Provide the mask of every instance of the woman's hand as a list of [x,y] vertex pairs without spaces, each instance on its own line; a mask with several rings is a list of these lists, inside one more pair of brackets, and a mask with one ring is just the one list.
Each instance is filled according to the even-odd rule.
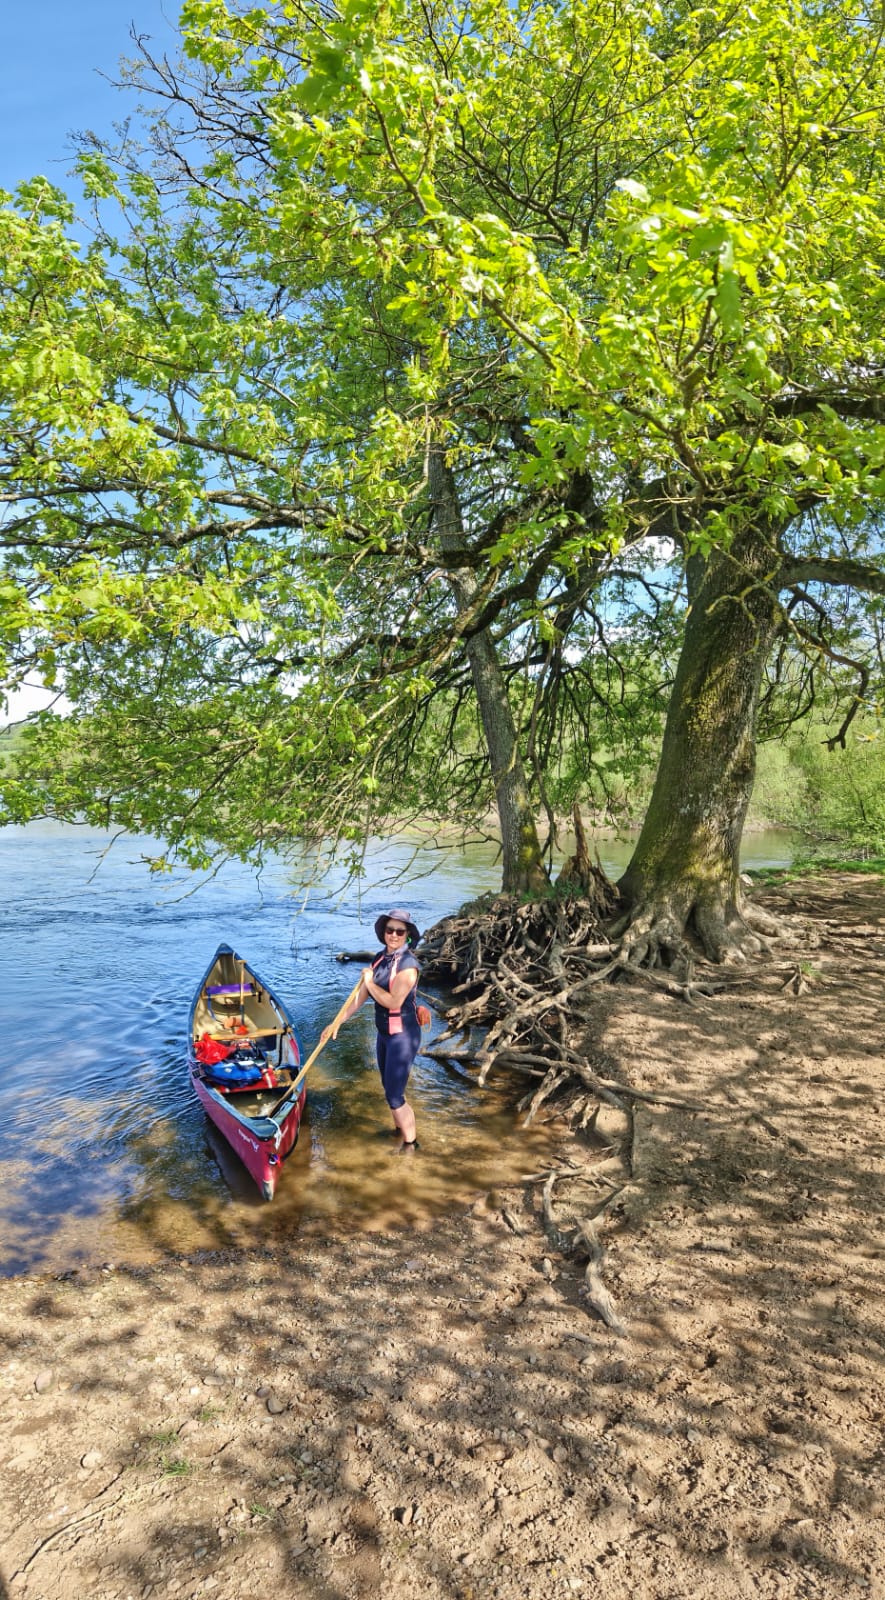
[[370,993],[370,986],[373,981],[374,974],[374,970],[372,967],[368,967],[362,970],[361,979],[362,983]]
[[322,1030],[320,1037],[321,1044],[326,1044],[330,1038],[337,1039],[338,1032],[338,1028],[330,1025]]

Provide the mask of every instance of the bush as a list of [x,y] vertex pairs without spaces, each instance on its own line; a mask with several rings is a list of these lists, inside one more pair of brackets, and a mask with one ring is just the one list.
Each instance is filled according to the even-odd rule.
[[754,797],[754,811],[803,832],[816,846],[843,851],[857,858],[885,854],[885,736],[873,717],[862,723],[858,718],[849,731],[845,748],[828,749],[826,740],[831,730],[817,720],[785,744],[765,746],[760,753],[759,772]]

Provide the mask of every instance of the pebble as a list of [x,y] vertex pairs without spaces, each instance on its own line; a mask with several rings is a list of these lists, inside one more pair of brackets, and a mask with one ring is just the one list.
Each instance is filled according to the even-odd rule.
[[506,1446],[499,1442],[493,1440],[481,1442],[470,1451],[471,1456],[476,1460],[486,1462],[502,1463],[507,1459],[508,1453]]
[[469,1567],[473,1565],[476,1559],[474,1552],[468,1551],[462,1554],[459,1558],[460,1564],[465,1567]]
[[41,1394],[48,1391],[53,1385],[54,1381],[54,1372],[50,1369],[45,1369],[38,1374],[35,1380],[34,1387],[37,1393]]
[[81,1457],[81,1466],[90,1472],[102,1464],[103,1458],[101,1451],[94,1450],[88,1452]]
[[221,1387],[225,1385],[226,1379],[220,1374],[204,1374],[202,1381],[204,1385],[209,1386]]
[[281,1415],[286,1409],[284,1402],[279,1399],[280,1398],[271,1392],[267,1397],[266,1402],[267,1411],[272,1415]]
[[553,1264],[550,1258],[544,1257],[541,1264],[542,1275],[549,1281],[552,1281],[554,1274],[554,1269]]

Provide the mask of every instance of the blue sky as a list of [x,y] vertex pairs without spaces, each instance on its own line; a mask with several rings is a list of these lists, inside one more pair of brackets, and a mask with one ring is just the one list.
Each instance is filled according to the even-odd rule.
[[11,189],[24,179],[39,173],[64,187],[71,163],[70,132],[85,129],[110,133],[112,122],[125,116],[128,100],[98,75],[100,71],[114,77],[120,56],[135,53],[129,37],[130,22],[152,38],[154,46],[172,53],[175,47],[174,20],[179,12],[177,0],[97,0],[0,0],[0,188]]

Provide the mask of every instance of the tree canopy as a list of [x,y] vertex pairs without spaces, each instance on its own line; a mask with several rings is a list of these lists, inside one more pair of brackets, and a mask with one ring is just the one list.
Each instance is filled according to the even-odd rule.
[[[512,719],[511,760],[528,760],[527,810],[539,802],[553,747],[537,734],[574,710],[581,671],[592,700],[609,585],[638,598],[668,556],[687,563],[696,627],[750,656],[730,835],[746,811],[758,685],[777,637],[820,653],[828,586],[885,592],[876,513],[884,487],[882,18],[863,4],[629,5],[227,4],[195,0],[182,8],[183,61],[140,60],[128,73],[148,109],[149,140],[84,149],[79,168],[96,210],[92,242],[77,246],[62,199],[37,179],[5,207],[2,274],[4,635],[9,677],[32,666],[63,685],[78,717],[47,722],[3,792],[10,817],[52,806],[159,832],[191,860],[214,844],[243,853],[314,828],[358,836],[399,799],[443,813],[463,763],[436,735],[462,704],[470,653],[490,641]],[[604,646],[627,654],[653,614],[644,601]],[[653,723],[674,658],[668,633],[644,703]],[[677,681],[694,700],[719,669],[703,651]],[[461,529],[445,538],[440,488],[435,461]],[[722,621],[741,611],[753,624],[742,644]],[[730,735],[711,717],[712,747]],[[687,760],[683,716],[675,762]],[[671,774],[658,808],[674,804]]]

